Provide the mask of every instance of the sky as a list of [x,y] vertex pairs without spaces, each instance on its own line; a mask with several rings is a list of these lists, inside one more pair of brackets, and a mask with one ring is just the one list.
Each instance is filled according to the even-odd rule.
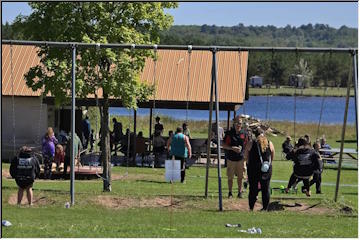
[[[177,9],[171,9],[166,11],[174,16],[174,25],[202,25],[233,26],[241,23],[247,26],[251,25],[256,26],[260,26],[273,25],[277,27],[283,27],[287,25],[298,26],[309,23],[314,24],[318,23],[327,24],[332,27],[338,28],[344,25],[351,27],[358,27],[358,2],[324,2],[320,3],[308,2],[291,3],[275,2],[270,3],[242,2],[207,3],[195,2],[182,2]],[[28,15],[32,12],[30,8],[25,2],[2,2],[2,23],[8,22],[11,23],[18,14]]]

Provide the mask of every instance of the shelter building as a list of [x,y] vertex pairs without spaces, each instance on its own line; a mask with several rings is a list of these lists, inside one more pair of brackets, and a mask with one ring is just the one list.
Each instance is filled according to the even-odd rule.
[[[23,145],[38,146],[41,138],[48,126],[53,127],[56,134],[62,129],[70,132],[70,106],[63,106],[56,108],[54,104],[54,99],[50,94],[43,98],[40,90],[34,91],[26,85],[24,76],[30,68],[40,63],[40,58],[37,54],[38,47],[14,45],[11,62],[10,45],[2,45],[2,147],[2,159],[8,159],[12,157],[14,134],[16,139],[15,146],[16,150]],[[176,109],[209,110],[211,80],[212,54],[208,51],[192,51],[190,59],[187,51],[181,50],[158,50],[158,59],[154,73],[154,61],[150,58],[146,59],[145,66],[141,75],[141,80],[150,84],[154,84],[154,74],[156,79],[155,108]],[[219,110],[228,112],[228,120],[231,110],[235,112],[247,97],[247,76],[248,54],[247,50],[238,52],[217,52]],[[76,132],[81,135],[82,106],[96,106],[96,100],[93,95],[85,98],[76,98]],[[153,96],[146,102],[138,103],[139,108],[149,108],[152,114]],[[121,100],[113,98],[110,101],[110,107],[122,107]],[[100,102],[102,97],[100,90],[98,95]],[[150,118],[150,133],[151,129],[151,116]],[[11,64],[13,71],[11,75]],[[136,124],[136,116],[134,118]]]

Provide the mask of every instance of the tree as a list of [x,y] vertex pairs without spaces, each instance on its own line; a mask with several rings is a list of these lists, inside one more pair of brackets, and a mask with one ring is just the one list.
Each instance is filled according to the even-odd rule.
[[313,77],[313,75],[312,71],[308,65],[307,61],[302,58],[300,58],[299,63],[295,65],[295,69],[296,73],[302,75],[303,77],[303,86],[304,86],[308,87],[312,81]]
[[[43,41],[52,41],[98,43],[119,43],[152,44],[159,43],[159,32],[172,26],[173,17],[164,13],[164,9],[177,7],[177,3],[163,2],[135,3],[127,2],[33,2],[29,4],[33,11],[28,17],[22,17],[16,20],[23,26],[23,33],[27,39]],[[101,119],[101,141],[103,172],[105,177],[103,191],[111,191],[111,174],[109,165],[110,153],[110,138],[108,122],[109,116],[109,97],[120,99],[125,107],[137,109],[137,102],[145,101],[155,88],[139,82],[140,73],[144,66],[146,58],[153,55],[151,51],[120,49],[107,49],[77,48],[76,75],[76,95],[84,98],[100,89],[104,95],[99,108]],[[35,90],[44,88],[44,94],[51,93],[55,98],[56,106],[68,102],[71,85],[71,50],[67,49],[42,46],[38,52],[38,56],[41,57],[41,64],[30,69],[25,77],[27,85]]]

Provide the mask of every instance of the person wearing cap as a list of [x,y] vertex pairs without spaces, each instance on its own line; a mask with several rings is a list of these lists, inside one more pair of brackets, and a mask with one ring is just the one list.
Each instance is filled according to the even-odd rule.
[[300,137],[298,141],[297,146],[294,150],[287,154],[286,158],[294,162],[293,172],[290,177],[288,185],[284,192],[288,193],[290,188],[295,184],[298,179],[302,180],[304,185],[302,189],[305,194],[310,198],[311,194],[309,184],[309,178],[313,175],[315,167],[319,162],[319,156],[321,155],[317,154],[315,150],[311,148],[307,141],[304,137]]
[[162,123],[160,123],[160,117],[158,116],[155,118],[156,122],[154,129],[154,132],[159,131],[160,133],[160,135],[162,135],[164,128]]
[[24,190],[26,190],[28,203],[30,205],[32,205],[33,194],[32,189],[33,184],[36,178],[38,178],[40,173],[40,167],[39,162],[37,158],[33,153],[31,149],[27,147],[22,147],[20,150],[19,155],[12,160],[10,167],[10,174],[15,180],[18,187],[18,193],[17,204],[20,205],[23,197]]
[[235,116],[233,123],[233,127],[228,131],[227,131],[222,145],[225,150],[227,150],[227,167],[228,187],[229,191],[228,198],[232,198],[232,194],[233,180],[235,174],[237,175],[238,191],[237,198],[242,198],[242,183],[244,171],[244,153],[247,136],[246,133],[241,131],[242,127],[242,121],[240,116]]
[[248,158],[247,169],[249,185],[249,193],[248,197],[249,203],[249,207],[251,211],[253,210],[257,197],[259,190],[259,183],[262,194],[262,202],[263,206],[262,210],[267,210],[269,205],[270,197],[270,181],[272,174],[272,164],[275,154],[275,149],[273,143],[267,139],[261,128],[257,128],[255,132],[256,139],[250,141],[246,148],[248,152]]

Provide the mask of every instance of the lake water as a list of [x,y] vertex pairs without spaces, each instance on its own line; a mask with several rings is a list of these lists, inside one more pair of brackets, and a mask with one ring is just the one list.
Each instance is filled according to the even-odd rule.
[[[309,122],[318,123],[320,115],[322,97],[296,97],[296,122]],[[294,97],[282,96],[271,96],[269,99],[268,119],[275,120],[294,121]],[[334,124],[342,124],[344,115],[345,103],[346,98],[338,97],[325,97],[322,119],[321,123]],[[266,119],[266,114],[267,96],[252,96],[245,104],[245,111],[242,106],[237,112],[241,114],[244,113],[263,120]],[[174,118],[183,120],[186,119],[186,110],[160,109],[156,109],[152,112],[155,114],[168,115]],[[209,115],[208,110],[189,110],[188,113],[189,119],[196,120],[208,120]],[[354,97],[350,98],[348,116],[348,124],[355,124],[355,106]],[[129,115],[129,110],[122,108],[110,108],[110,115]],[[138,115],[143,116],[151,114],[149,109],[138,109]],[[227,112],[223,110],[220,114],[220,120],[227,120]],[[231,119],[233,115],[231,112]]]

